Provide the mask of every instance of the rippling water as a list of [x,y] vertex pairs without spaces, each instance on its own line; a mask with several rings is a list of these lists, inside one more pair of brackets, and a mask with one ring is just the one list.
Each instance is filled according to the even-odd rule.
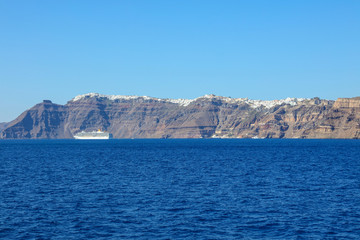
[[360,239],[360,140],[215,140],[133,140],[87,141],[63,140],[0,141],[0,238],[49,239],[88,239],[92,238],[157,239],[345,239]]

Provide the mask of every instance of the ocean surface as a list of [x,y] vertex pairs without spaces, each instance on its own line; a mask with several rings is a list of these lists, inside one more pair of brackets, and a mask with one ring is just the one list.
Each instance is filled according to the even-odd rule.
[[360,239],[360,140],[243,140],[217,139],[175,140],[155,140],[44,140],[0,141],[0,239],[7,239]]

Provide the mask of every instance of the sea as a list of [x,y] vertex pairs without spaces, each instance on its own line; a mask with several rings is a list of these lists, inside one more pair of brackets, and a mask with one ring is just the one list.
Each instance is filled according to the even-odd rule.
[[360,140],[246,139],[134,139],[114,140],[0,140],[0,239],[7,239],[360,239]]

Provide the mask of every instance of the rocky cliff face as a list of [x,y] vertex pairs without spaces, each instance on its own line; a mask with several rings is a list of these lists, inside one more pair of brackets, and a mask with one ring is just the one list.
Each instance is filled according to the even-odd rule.
[[0,125],[0,131],[6,128],[8,124],[9,123],[3,122],[1,122]]
[[352,108],[356,108],[356,109],[360,108],[360,97],[357,97],[353,98],[341,98],[337,99],[337,100],[334,105],[334,108],[348,109]]
[[315,131],[309,134],[309,137],[337,138],[360,138],[360,96],[355,98],[341,98],[337,99],[330,111],[326,115],[319,123]]
[[177,99],[160,99],[147,97],[125,96],[109,96],[97,94],[84,94],[76,97],[64,105],[58,105],[46,100],[21,114],[18,118],[7,124],[1,132],[0,137],[5,139],[26,138],[73,138],[73,135],[82,130],[89,131],[101,129],[112,133],[115,138],[360,138],[360,98],[342,99],[335,101],[322,100],[318,98],[310,99],[291,99],[268,101],[260,101],[245,99],[237,99],[208,95],[193,100]]

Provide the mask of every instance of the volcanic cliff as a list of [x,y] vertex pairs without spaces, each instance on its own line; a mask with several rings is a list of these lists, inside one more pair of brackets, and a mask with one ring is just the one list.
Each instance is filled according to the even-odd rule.
[[318,99],[302,99],[290,98],[282,100],[267,101],[253,100],[242,98],[230,98],[211,95],[206,95],[193,100],[179,99],[162,99],[149,97],[104,95],[91,93],[77,96],[64,105],[54,104],[49,100],[45,100],[26,111],[10,123],[2,124],[0,138],[7,139],[35,139],[50,138],[54,139],[71,138],[79,131],[92,131],[100,128],[113,134],[114,138],[360,138],[360,98],[340,98],[335,101]]

